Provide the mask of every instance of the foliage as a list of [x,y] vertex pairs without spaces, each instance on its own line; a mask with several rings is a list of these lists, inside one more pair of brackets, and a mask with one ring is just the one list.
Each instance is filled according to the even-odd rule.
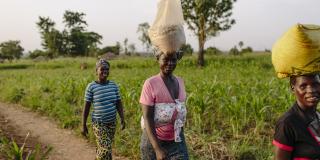
[[116,54],[114,55],[119,55],[120,51],[120,45],[117,45],[113,46],[106,46],[99,50],[98,56],[99,55],[100,55],[110,52]]
[[[252,53],[253,51],[253,49],[249,46],[248,46],[244,48],[243,49],[244,43],[245,42],[241,41],[238,43],[239,48],[239,52],[241,53],[236,53],[237,56],[237,54]],[[236,47],[237,46],[233,47],[236,48]],[[236,52],[235,49],[234,52]],[[233,55],[235,55],[234,53]]]
[[37,49],[33,51],[29,51],[28,56],[29,58],[34,59],[41,56],[46,57],[48,57],[48,53],[44,51]]
[[78,28],[78,30],[85,30],[85,26],[87,26],[87,22],[84,19],[85,14],[80,12],[76,12],[68,11],[69,10],[65,11],[64,15],[63,16],[63,21],[66,25],[66,27],[71,29],[74,28]]
[[[184,79],[187,92],[187,122],[184,130],[191,159],[239,159],[245,157],[252,157],[256,159],[272,159],[273,151],[272,140],[275,121],[287,110],[294,98],[289,90],[288,81],[276,79],[270,59],[271,54],[246,54],[242,56],[207,56],[207,65],[201,69],[195,67],[195,58],[191,56],[183,57],[178,63],[174,74]],[[47,62],[35,62],[26,60],[11,64],[0,64],[0,70],[0,101],[11,101],[13,96],[19,96],[16,101],[24,106],[49,116],[58,121],[61,127],[74,129],[79,132],[83,102],[84,91],[87,84],[95,79],[94,66],[96,59],[92,58],[65,58],[51,60]],[[139,103],[139,97],[144,80],[160,71],[154,58],[138,57],[126,57],[122,59],[111,60],[110,79],[115,81],[119,86],[122,100],[124,105],[127,128],[121,132],[117,126],[114,149],[117,153],[130,159],[140,159],[139,148],[141,131],[140,126],[141,110]],[[78,65],[85,62],[89,65],[87,70],[81,70]],[[6,67],[13,65],[22,65],[29,66],[24,69],[17,69],[13,67]],[[90,130],[90,138],[93,142],[94,136]]]
[[21,41],[17,41],[9,40],[10,41],[2,42],[0,45],[0,59],[9,59],[7,60],[11,61],[16,58],[17,59],[19,59],[23,54],[24,49],[21,47],[20,42]]
[[219,55],[223,53],[222,51],[215,47],[209,47],[205,50],[205,54],[210,55]]
[[229,18],[232,14],[233,3],[236,1],[234,0],[182,0],[182,5],[184,17],[189,29],[193,31],[198,38],[199,47],[198,60],[198,66],[204,66],[204,45],[207,40],[211,37],[218,36],[219,32],[224,31],[230,29],[233,24],[235,24],[235,20]]
[[244,45],[244,42],[242,41],[241,40],[238,44],[240,48],[241,50]]
[[150,25],[146,22],[139,24],[137,31],[137,33],[141,33],[141,36],[140,34],[139,39],[145,47],[147,52],[149,52],[149,51],[151,47],[151,41],[149,36],[148,31],[150,27]]
[[84,19],[85,14],[80,12],[73,12],[68,10],[64,13],[63,20],[66,28],[61,32],[55,29],[55,22],[48,17],[39,17],[39,21],[37,22],[37,26],[39,27],[42,40],[42,45],[48,54],[46,55],[51,58],[56,57],[60,55],[69,56],[87,56],[93,52],[97,51],[97,45],[101,43],[102,36],[97,33],[93,32],[87,31],[86,26],[87,28],[87,23]]
[[242,48],[241,51],[243,53],[252,53],[253,51],[253,49],[249,46],[245,48]]
[[125,55],[129,55],[128,48],[128,38],[125,38],[123,43],[124,53]]
[[128,48],[128,52],[129,54],[127,55],[131,55],[135,54],[136,50],[135,44],[131,43],[132,44],[129,44]]
[[182,45],[180,50],[186,55],[192,55],[193,51],[193,49],[191,45],[189,44],[184,44]]
[[39,20],[40,21],[36,23],[39,29],[40,29],[41,39],[42,37],[42,42],[41,44],[46,51],[47,52],[46,56],[50,58],[56,57],[60,54],[66,54],[66,48],[63,44],[66,38],[66,32],[61,33],[57,30],[54,28],[55,24],[54,20],[53,22],[49,17],[41,17],[40,15]]
[[45,149],[41,149],[41,145],[39,144],[38,143],[35,147],[35,149],[27,151],[25,147],[27,138],[28,138],[29,134],[28,133],[22,145],[20,146],[18,146],[18,145],[14,140],[10,141],[5,137],[1,135],[0,136],[0,154],[4,155],[5,157],[9,159],[20,160],[46,160],[49,154],[52,150],[52,147],[49,147]]
[[242,51],[241,53],[235,45],[234,47],[230,49],[229,54],[232,55],[242,55]]

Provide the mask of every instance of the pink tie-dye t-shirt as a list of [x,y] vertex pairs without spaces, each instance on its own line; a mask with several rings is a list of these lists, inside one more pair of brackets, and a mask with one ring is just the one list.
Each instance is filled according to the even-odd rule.
[[[148,106],[153,106],[157,103],[175,103],[174,98],[173,100],[165,84],[160,75],[160,74],[153,76],[146,80],[143,86],[140,98],[140,103]],[[156,127],[156,133],[158,138],[162,140],[174,140],[174,125],[170,123],[169,124]],[[185,102],[186,99],[186,95],[184,83],[182,79],[178,77],[176,77],[178,81],[179,85],[179,94],[178,98],[181,102]]]

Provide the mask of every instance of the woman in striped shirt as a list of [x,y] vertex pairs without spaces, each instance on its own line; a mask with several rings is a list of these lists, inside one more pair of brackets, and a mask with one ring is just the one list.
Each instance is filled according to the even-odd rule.
[[96,155],[96,159],[111,160],[112,158],[112,145],[115,133],[116,121],[116,115],[117,111],[121,120],[121,129],[125,129],[125,124],[122,104],[118,87],[113,81],[107,80],[109,73],[110,64],[104,59],[100,59],[96,64],[96,68],[97,80],[90,83],[88,85],[85,92],[85,104],[83,114],[83,121],[82,134],[87,137],[88,131],[86,123],[91,104],[93,104],[93,109],[91,114],[93,131],[96,138],[97,146]]

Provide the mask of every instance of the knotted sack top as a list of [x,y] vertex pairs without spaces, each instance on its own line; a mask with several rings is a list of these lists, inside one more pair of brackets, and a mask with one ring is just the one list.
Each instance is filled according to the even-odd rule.
[[279,78],[284,78],[286,77],[303,75],[313,73],[320,72],[320,26],[308,24],[310,25],[297,24],[291,28],[278,40],[277,40],[272,49],[272,63]]

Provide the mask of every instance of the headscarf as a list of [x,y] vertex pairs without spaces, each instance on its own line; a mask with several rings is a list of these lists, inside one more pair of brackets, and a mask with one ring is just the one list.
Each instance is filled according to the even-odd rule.
[[96,63],[96,69],[102,66],[106,66],[110,67],[110,65],[108,61],[104,59],[99,59]]

